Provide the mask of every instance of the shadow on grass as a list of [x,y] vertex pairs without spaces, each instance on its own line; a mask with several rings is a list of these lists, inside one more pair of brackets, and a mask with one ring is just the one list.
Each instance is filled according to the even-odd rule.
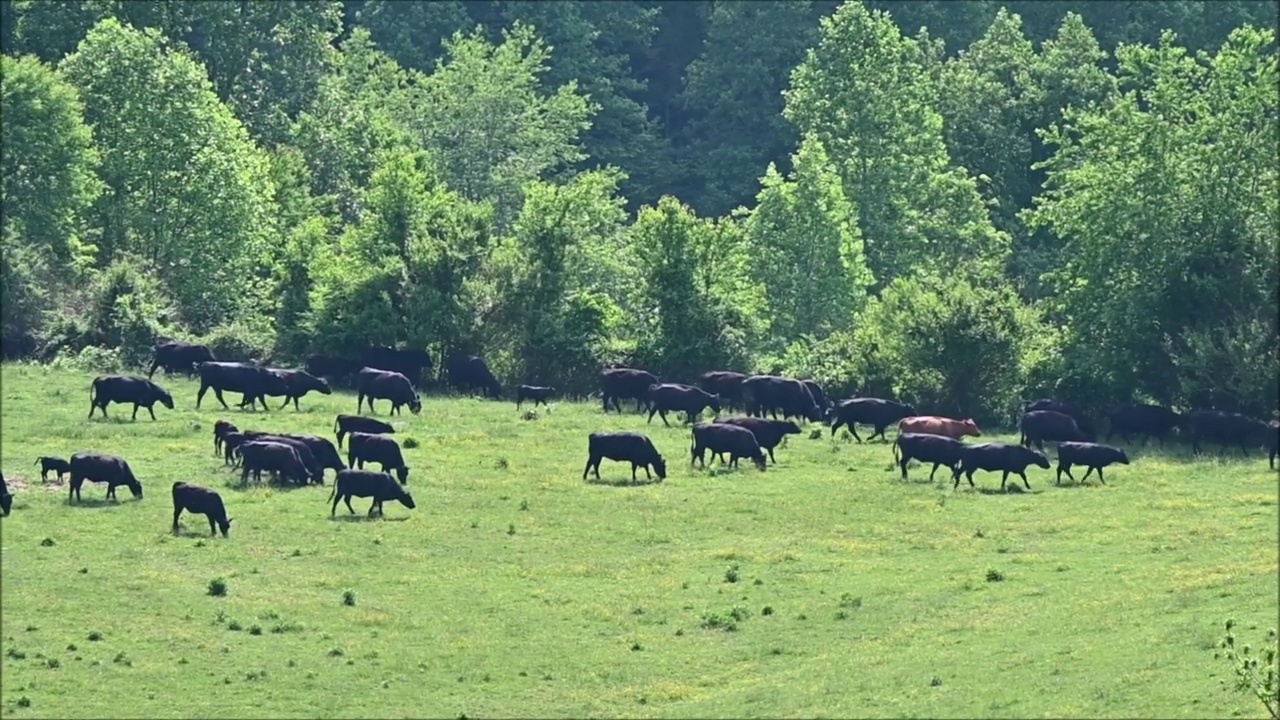
[[[1003,490],[998,486],[978,485],[973,491],[983,495],[992,496],[1035,494],[1040,491],[1033,489],[1029,490],[1019,482],[1017,485],[1009,484]],[[961,488],[966,484],[962,481]]]
[[172,535],[175,537],[186,539],[208,539],[212,537],[209,532],[207,526],[202,530],[198,530],[180,525],[178,533]]
[[650,479],[638,479],[634,482],[629,479],[631,478],[619,479],[597,478],[589,476],[586,481],[588,484],[609,487],[638,487],[648,485],[660,484],[662,481],[656,478]]
[[[390,522],[403,522],[408,520],[409,516],[398,516],[386,517],[379,515],[368,516],[367,511],[363,512],[358,511],[354,513],[341,514],[329,516],[329,521],[334,522],[342,522],[357,523],[383,521]],[[339,510],[343,509],[340,505]]]
[[85,508],[99,508],[111,506],[116,506],[122,504],[122,501],[117,499],[95,498],[85,498],[78,500],[70,499],[66,502],[70,507]]

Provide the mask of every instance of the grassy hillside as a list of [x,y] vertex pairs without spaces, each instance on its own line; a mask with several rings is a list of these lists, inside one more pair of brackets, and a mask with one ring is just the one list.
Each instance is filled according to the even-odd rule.
[[[112,419],[87,421],[90,375],[22,366],[3,367],[3,471],[16,495],[13,515],[1,520],[3,623],[0,711],[14,717],[377,717],[427,716],[825,717],[1260,717],[1262,705],[1219,687],[1230,667],[1212,657],[1223,620],[1237,618],[1241,642],[1258,642],[1277,619],[1277,480],[1263,457],[1191,460],[1184,450],[1130,449],[1133,465],[1108,470],[1108,485],[1054,486],[1051,472],[1030,468],[1031,492],[998,493],[999,474],[978,474],[978,490],[926,483],[927,467],[903,484],[889,468],[890,445],[793,436],[766,473],[690,470],[688,431],[564,402],[525,421],[510,402],[430,398],[420,416],[397,420],[397,439],[419,441],[407,454],[417,510],[388,503],[385,519],[366,520],[367,499],[329,519],[328,487],[239,489],[211,448],[213,420],[230,418],[242,428],[332,434],[333,416],[356,409],[353,395],[307,396],[301,413],[223,411],[211,395],[194,411],[195,383],[157,377],[175,396],[177,410],[129,423],[127,407],[111,406]],[[145,487],[144,499],[105,503],[103,485],[86,483],[83,505],[68,506],[65,486],[41,487],[34,458],[94,449],[128,458]],[[628,487],[629,466],[605,461],[602,485],[581,481],[588,432],[601,429],[646,430],[669,460],[672,475],[663,483]],[[170,484],[177,479],[216,487],[234,519],[230,539],[210,539],[203,516],[184,516],[181,536],[170,535]],[[225,579],[226,596],[208,594],[215,578]]]

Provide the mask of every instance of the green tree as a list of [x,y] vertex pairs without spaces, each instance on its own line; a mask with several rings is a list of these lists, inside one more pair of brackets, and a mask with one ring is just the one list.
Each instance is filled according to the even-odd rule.
[[5,50],[17,54],[33,54],[47,62],[56,63],[74,50],[87,33],[105,15],[105,9],[96,0],[16,0],[13,7],[14,19],[13,50],[6,46]]
[[471,28],[474,24],[461,0],[435,0],[431,2],[405,2],[401,0],[368,0],[359,12],[358,21],[360,26],[367,29],[376,45],[404,68],[429,72],[444,55],[443,41],[458,32]]

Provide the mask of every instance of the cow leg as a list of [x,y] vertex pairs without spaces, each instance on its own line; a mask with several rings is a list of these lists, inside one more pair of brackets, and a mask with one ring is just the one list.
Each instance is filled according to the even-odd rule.
[[670,427],[670,425],[665,414],[665,410],[659,410],[659,414],[663,422],[665,427]]
[[637,476],[637,472],[638,466],[636,462],[632,462],[632,484],[636,484],[638,481]]
[[217,532],[216,527],[214,519],[212,515],[207,515],[207,516],[211,531],[211,537],[217,537]]
[[641,410],[642,402],[641,398],[636,397],[636,412],[640,412]]
[[150,367],[148,374],[148,380],[152,378],[155,372],[158,367],[158,363],[154,361],[153,362]]
[[[656,407],[650,409],[647,420],[647,423],[651,423],[653,416],[659,412]],[[665,423],[665,416],[664,421]]]
[[1001,491],[1005,490],[1006,485],[1009,472],[1007,469],[1002,472]]
[[[367,403],[371,414],[377,414],[374,405],[374,398],[371,396],[367,398]],[[394,404],[392,410],[394,412]]]
[[592,466],[592,461],[594,458],[589,456],[588,460],[586,464],[581,478],[585,481],[590,470]]
[[[131,418],[131,420],[136,422],[136,416],[140,407],[139,404],[135,403],[134,406]],[[152,414],[152,418],[154,421],[154,414]]]
[[151,419],[155,422],[156,418],[154,414],[154,406],[152,405],[147,408],[149,412]]
[[[93,416],[95,408],[96,410],[97,405],[95,401],[91,399],[91,405],[90,412],[88,416],[90,420]],[[105,415],[105,410],[104,413]]]
[[[933,483],[936,471],[940,467],[941,463],[934,463],[934,464],[929,477],[929,481]],[[903,475],[905,480],[906,474],[906,464],[908,459],[904,454],[903,461]]]
[[278,410],[282,410],[287,407],[291,399],[295,400],[296,403],[296,398],[292,398],[288,396],[286,396],[284,401]]
[[[852,436],[857,442],[862,443],[862,440],[858,434],[856,430],[856,424],[850,422],[847,426]],[[868,442],[870,439],[868,437]]]
[[648,464],[644,464],[644,468],[646,471],[646,479],[652,481],[652,476],[650,472],[650,468]]
[[1031,489],[1024,469],[1018,473],[1021,478],[1022,479],[1027,490]]
[[179,529],[179,517],[182,511],[182,507],[175,507],[174,510],[172,528],[172,533],[177,536]]
[[226,411],[230,409],[225,400],[223,394],[222,389],[215,387],[213,388],[216,398]]
[[349,494],[344,496],[345,503],[349,510],[350,514],[354,515],[355,513],[354,509],[351,504],[351,500],[352,496]]
[[203,398],[206,392],[210,387],[202,382],[199,390],[197,396],[197,400],[196,409],[199,410]]
[[766,449],[770,458],[771,462],[776,465],[776,460],[774,457],[774,448],[775,447],[771,446]]
[[1105,480],[1103,472],[1103,469],[1100,465],[1097,469],[1100,481],[1105,485]]
[[331,516],[332,518],[336,513],[336,508],[340,502],[341,498],[337,492],[335,486],[335,492],[332,499]]

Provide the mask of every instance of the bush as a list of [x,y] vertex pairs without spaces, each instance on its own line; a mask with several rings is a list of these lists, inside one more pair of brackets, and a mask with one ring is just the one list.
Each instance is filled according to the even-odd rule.
[[266,363],[271,358],[274,338],[270,328],[237,320],[216,327],[197,341],[207,346],[218,361]]
[[17,358],[31,355],[37,348],[37,341],[46,312],[50,306],[50,297],[44,282],[49,276],[49,270],[43,254],[7,236],[0,245],[0,353],[6,358]]

